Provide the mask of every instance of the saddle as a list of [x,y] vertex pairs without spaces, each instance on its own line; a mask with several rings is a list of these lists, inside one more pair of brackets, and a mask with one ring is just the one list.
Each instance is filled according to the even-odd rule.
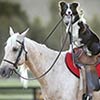
[[[83,89],[84,95],[86,92],[86,95],[90,95],[94,92],[92,91],[96,91],[100,90],[99,78],[97,74],[96,67],[97,64],[100,63],[99,58],[100,60],[100,55],[99,54],[94,56],[88,56],[84,51],[82,48],[77,48],[79,49],[74,49],[74,63],[81,69],[83,80]],[[82,99],[85,100],[87,99]]]

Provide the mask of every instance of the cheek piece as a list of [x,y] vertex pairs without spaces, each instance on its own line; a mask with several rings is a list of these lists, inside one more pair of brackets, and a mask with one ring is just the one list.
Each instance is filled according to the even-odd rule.
[[25,60],[27,60],[27,51],[25,50],[24,41],[24,39],[22,43],[20,41],[16,40],[20,45],[21,43],[21,47],[19,53],[15,62],[13,64],[13,62],[6,59],[4,59],[2,60],[11,64],[17,69],[18,67],[17,66],[20,59],[21,55],[24,50],[25,54]]

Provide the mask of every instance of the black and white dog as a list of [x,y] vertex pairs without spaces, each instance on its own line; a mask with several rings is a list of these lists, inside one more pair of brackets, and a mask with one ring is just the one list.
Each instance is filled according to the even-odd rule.
[[64,1],[60,1],[59,3],[60,13],[63,18],[64,16],[64,19],[63,20],[67,27],[66,30],[67,33],[68,31],[68,26],[71,20],[71,17],[69,16],[72,16],[72,25],[73,29],[72,33],[73,39],[73,43],[74,47],[85,47],[85,49],[86,53],[90,56],[96,55],[100,53],[100,41],[98,37],[90,28],[86,23],[85,18],[84,20],[83,15],[80,15],[77,9],[79,5],[78,3],[67,3]]

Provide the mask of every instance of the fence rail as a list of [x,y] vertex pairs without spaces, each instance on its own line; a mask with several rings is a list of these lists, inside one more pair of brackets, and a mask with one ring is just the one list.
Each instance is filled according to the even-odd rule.
[[26,89],[22,87],[16,87],[12,86],[14,87],[0,87],[0,100],[43,100],[41,93],[40,87],[29,87]]

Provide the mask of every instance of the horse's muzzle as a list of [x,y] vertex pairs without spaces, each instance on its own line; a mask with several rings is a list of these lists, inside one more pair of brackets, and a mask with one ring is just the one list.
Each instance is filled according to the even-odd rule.
[[0,73],[1,77],[5,78],[9,78],[13,73],[13,69],[6,67],[4,67],[0,69]]

